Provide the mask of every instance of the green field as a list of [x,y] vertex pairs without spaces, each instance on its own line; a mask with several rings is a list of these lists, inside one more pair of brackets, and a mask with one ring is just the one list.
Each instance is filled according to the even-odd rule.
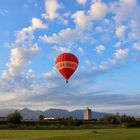
[[91,130],[91,129],[89,130],[0,130],[0,140],[140,140],[140,129],[97,129]]

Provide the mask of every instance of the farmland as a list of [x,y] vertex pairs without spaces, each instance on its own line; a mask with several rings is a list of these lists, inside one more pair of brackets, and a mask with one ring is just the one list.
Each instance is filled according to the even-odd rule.
[[94,129],[72,130],[0,130],[0,140],[23,140],[27,139],[32,140],[140,140],[140,129],[138,128],[129,128],[125,129],[121,128],[118,128],[114,129]]

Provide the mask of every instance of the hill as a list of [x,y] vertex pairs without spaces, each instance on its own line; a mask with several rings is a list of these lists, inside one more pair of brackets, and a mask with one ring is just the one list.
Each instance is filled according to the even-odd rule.
[[[79,119],[83,119],[83,110],[75,110],[70,112],[70,111],[62,109],[50,109],[45,111],[37,110],[33,110],[26,108],[19,110],[24,119],[30,119],[37,120],[39,117],[39,115],[42,115],[49,118],[65,118],[70,116],[74,116],[72,117]],[[105,115],[109,115],[109,113],[97,112],[92,111],[92,118],[96,119],[100,119],[101,118]],[[15,111],[14,109],[0,109],[0,116],[6,116],[11,113]]]

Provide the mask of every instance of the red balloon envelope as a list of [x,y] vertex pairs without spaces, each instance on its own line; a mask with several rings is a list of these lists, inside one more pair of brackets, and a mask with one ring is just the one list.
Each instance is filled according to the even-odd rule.
[[57,68],[61,74],[66,80],[66,84],[67,83],[69,78],[70,78],[77,68],[78,66],[78,60],[76,56],[70,53],[64,53],[60,55],[56,58],[55,64]]

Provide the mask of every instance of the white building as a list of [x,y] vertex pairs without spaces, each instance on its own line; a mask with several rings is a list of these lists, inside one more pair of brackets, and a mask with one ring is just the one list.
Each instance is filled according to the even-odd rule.
[[85,108],[83,112],[84,112],[84,120],[91,120],[91,108],[90,110],[87,106],[87,108]]

